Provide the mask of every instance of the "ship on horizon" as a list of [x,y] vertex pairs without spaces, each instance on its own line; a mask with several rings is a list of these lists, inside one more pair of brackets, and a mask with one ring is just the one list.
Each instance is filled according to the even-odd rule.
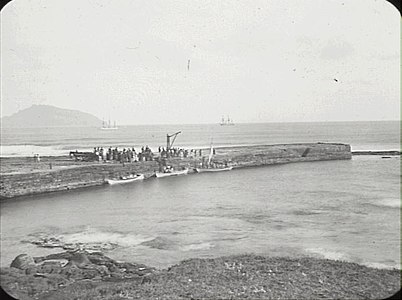
[[220,123],[221,126],[230,125],[234,125],[233,119],[230,119],[228,115],[226,120],[223,115]]
[[116,122],[115,120],[113,125],[112,127],[111,122],[109,118],[108,122],[104,122],[106,121],[102,120],[102,127],[99,129],[104,130],[116,130],[119,128],[116,126]]

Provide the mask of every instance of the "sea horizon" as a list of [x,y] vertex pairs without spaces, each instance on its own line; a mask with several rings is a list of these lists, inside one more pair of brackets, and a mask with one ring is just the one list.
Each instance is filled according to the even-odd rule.
[[[234,124],[229,126],[237,125],[258,124],[294,124],[301,123],[305,124],[316,123],[370,123],[375,122],[379,123],[384,122],[401,122],[401,120],[348,120],[344,121],[340,120],[333,120],[329,121],[260,121],[234,122]],[[220,122],[210,123],[209,122],[205,123],[151,123],[131,124],[119,123],[115,122],[117,127],[130,126],[164,126],[193,125],[221,125]],[[63,126],[49,126],[27,127],[2,127],[2,129],[25,129],[56,128],[101,128],[102,123],[100,126],[92,126],[75,125]],[[222,126],[228,126],[227,124]]]
[[43,156],[53,156],[66,155],[71,151],[92,151],[94,147],[133,147],[140,148],[147,145],[154,151],[158,151],[158,147],[164,147],[166,143],[166,134],[170,134],[180,131],[175,142],[175,146],[180,148],[197,149],[209,147],[212,141],[215,147],[226,147],[299,143],[337,143],[350,144],[353,150],[400,150],[400,127],[398,121],[349,121],[347,122],[301,122],[279,123],[240,123],[233,126],[221,126],[217,124],[135,125],[119,126],[119,130],[102,130],[98,127],[67,127],[25,128],[8,128],[2,130],[1,147],[0,157],[15,156],[30,156],[37,153]]

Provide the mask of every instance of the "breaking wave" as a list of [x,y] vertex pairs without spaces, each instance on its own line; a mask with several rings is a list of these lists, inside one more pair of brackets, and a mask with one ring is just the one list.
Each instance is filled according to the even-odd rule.
[[368,204],[376,206],[381,207],[396,208],[400,209],[401,207],[401,199],[397,198],[390,198],[386,199],[378,200],[378,201],[374,203],[370,203]]
[[0,145],[0,157],[22,157],[33,156],[34,154],[38,154],[42,156],[57,156],[68,155],[69,151],[61,148],[63,147],[49,146],[26,145]]
[[122,247],[127,247],[139,245],[144,242],[152,239],[153,237],[143,235],[139,234],[131,234],[115,232],[110,232],[102,231],[95,229],[90,229],[83,232],[67,234],[60,236],[60,240],[61,240],[67,243],[82,243],[89,244],[104,243],[108,243],[115,244]]
[[344,253],[336,251],[332,251],[322,248],[307,248],[309,249],[304,249],[308,252],[314,254],[316,254],[326,259],[337,260],[347,260],[347,255]]
[[181,247],[181,250],[184,251],[204,250],[207,250],[213,248],[214,246],[213,244],[206,242],[204,243],[200,243],[185,245]]

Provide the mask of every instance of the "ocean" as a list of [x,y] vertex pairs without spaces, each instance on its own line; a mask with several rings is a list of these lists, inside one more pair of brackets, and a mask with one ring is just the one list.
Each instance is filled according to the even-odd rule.
[[359,122],[297,123],[273,123],[239,124],[232,126],[222,126],[218,124],[196,125],[164,125],[120,126],[118,130],[102,130],[94,127],[46,128],[34,129],[28,128],[20,129],[2,128],[1,133],[1,143],[0,156],[30,156],[37,153],[43,156],[51,155],[65,155],[72,151],[92,151],[93,147],[141,147],[147,145],[156,151],[159,146],[166,146],[166,135],[181,131],[176,140],[174,145],[178,147],[193,148],[209,147],[211,140],[215,147],[224,146],[317,142],[337,142],[351,144],[353,150],[396,150],[400,149],[399,121],[389,121],[387,122]]
[[[180,177],[159,179],[153,178],[140,182],[119,186],[105,186],[67,192],[17,198],[1,201],[1,266],[7,266],[17,254],[28,253],[34,256],[57,252],[62,250],[41,248],[25,241],[44,237],[54,237],[67,243],[113,244],[113,248],[104,253],[117,260],[143,263],[160,268],[175,264],[184,259],[198,257],[204,258],[235,254],[254,253],[263,255],[296,257],[305,256],[343,260],[380,268],[400,268],[400,156],[384,159],[380,156],[354,156],[352,160],[298,163],[243,169],[211,174],[196,174]],[[42,155],[59,155],[74,150],[90,149],[95,146],[149,146],[154,148],[164,145],[167,133],[182,132],[175,141],[175,146],[189,148],[208,147],[212,139],[215,146],[245,145],[311,142],[331,142],[350,143],[353,150],[400,150],[399,122],[341,122],[327,123],[237,124],[233,126],[206,125],[132,126],[122,127],[117,131],[102,131],[95,128],[50,128],[42,130],[2,130],[2,156],[31,154],[36,151]]]

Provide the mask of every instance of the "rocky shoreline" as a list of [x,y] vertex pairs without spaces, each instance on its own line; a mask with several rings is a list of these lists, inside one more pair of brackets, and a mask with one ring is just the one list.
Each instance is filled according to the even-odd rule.
[[326,299],[383,299],[395,294],[400,288],[401,277],[400,270],[388,270],[371,268],[352,263],[324,259],[310,258],[267,257],[248,254],[207,259],[189,259],[163,270],[159,270],[141,264],[118,262],[99,252],[75,251],[68,251],[41,257],[32,257],[26,254],[22,254],[16,257],[9,268],[2,268],[0,273],[2,288],[13,297],[23,300],[34,299],[183,299]]

